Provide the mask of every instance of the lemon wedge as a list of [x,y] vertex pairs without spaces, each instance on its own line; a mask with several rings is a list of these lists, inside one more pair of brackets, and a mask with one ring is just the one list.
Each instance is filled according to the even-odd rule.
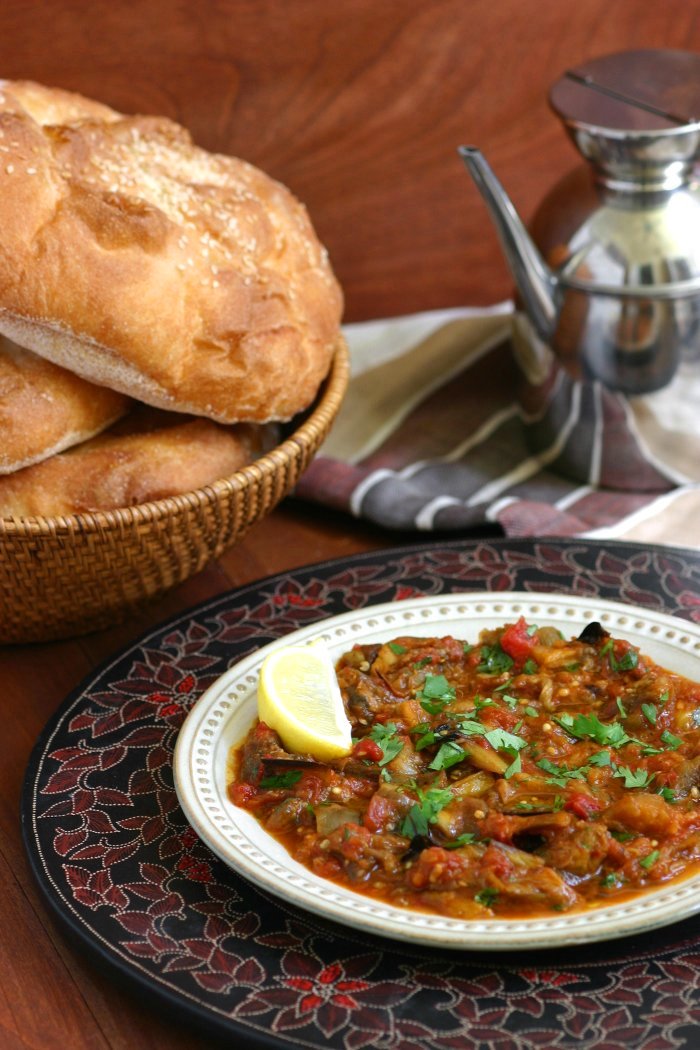
[[287,750],[300,754],[308,754],[322,762],[347,755],[351,749],[351,725],[346,715],[331,656],[321,640],[307,645],[288,646],[274,650],[266,657],[261,667],[258,688],[258,713],[260,720],[278,733]]

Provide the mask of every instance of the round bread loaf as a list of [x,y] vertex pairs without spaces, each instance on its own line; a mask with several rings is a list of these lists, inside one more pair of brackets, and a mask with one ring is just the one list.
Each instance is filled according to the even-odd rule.
[[0,331],[22,346],[94,382],[158,407],[209,417],[220,422],[286,420],[309,405],[328,370],[340,324],[343,297],[304,208],[285,187],[244,161],[198,149],[182,127],[162,117],[126,116],[81,96],[23,81],[0,81]]
[[125,396],[105,387],[99,387],[44,359],[0,336],[0,475],[9,473],[40,461],[75,444],[93,437],[127,412],[130,402]]
[[244,424],[225,428],[206,419],[172,418],[168,412],[163,419],[146,419],[147,426],[138,412],[122,420],[111,430],[29,467],[0,477],[0,517],[50,516],[102,511],[132,506],[195,490],[234,473],[253,460],[263,449],[264,428]]

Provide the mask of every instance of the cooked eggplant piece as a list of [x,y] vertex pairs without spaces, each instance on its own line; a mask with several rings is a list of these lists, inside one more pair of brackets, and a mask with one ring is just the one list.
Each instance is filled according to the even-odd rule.
[[[272,756],[267,756],[260,759],[264,776],[277,775],[291,769],[305,769],[328,770],[330,767],[313,759],[297,756],[289,755],[283,758],[279,758]],[[368,766],[358,762],[348,762],[343,767],[343,773],[355,777],[377,781],[379,777],[379,771],[376,767]]]
[[595,646],[609,637],[609,632],[606,631],[598,621],[594,621],[585,626],[579,635],[577,640],[586,644]]
[[331,803],[326,803],[315,808],[315,816],[317,832],[322,837],[328,836],[339,827],[346,823],[360,824],[362,815],[359,810]]

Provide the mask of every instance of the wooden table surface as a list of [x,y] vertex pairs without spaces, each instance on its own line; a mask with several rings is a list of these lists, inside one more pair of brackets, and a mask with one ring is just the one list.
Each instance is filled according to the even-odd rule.
[[[525,218],[530,218],[547,188],[576,163],[575,153],[546,105],[547,88],[571,63],[627,47],[674,47],[700,51],[700,10],[687,0],[576,0],[268,0],[18,0],[0,5],[0,72],[6,78],[29,78],[89,94],[123,111],[163,113],[185,123],[202,146],[243,156],[288,184],[307,205],[345,289],[348,321],[433,308],[495,302],[510,295],[510,281],[485,213],[455,151],[459,143],[472,142],[485,151]],[[53,924],[33,885],[21,846],[18,811],[21,782],[33,741],[62,699],[92,668],[162,619],[206,598],[274,572],[349,553],[390,546],[407,539],[289,500],[215,563],[130,621],[93,635],[52,643],[0,648],[2,699],[6,728],[0,741],[0,1048],[178,1050],[205,1045],[202,1038],[91,967]]]

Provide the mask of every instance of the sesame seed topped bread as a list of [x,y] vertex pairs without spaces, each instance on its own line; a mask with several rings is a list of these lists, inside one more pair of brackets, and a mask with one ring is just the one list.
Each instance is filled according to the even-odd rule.
[[303,206],[280,184],[244,161],[198,149],[182,127],[162,117],[126,116],[81,96],[23,81],[0,81],[0,331],[21,345],[91,381],[157,407],[208,417],[223,422],[286,420],[310,404],[328,370],[339,331],[343,297]]
[[169,412],[152,419],[136,411],[121,420],[111,429],[92,439],[26,468],[0,477],[0,517],[52,516],[103,511],[132,506],[199,489],[233,473],[252,461],[261,451],[262,428],[244,424],[225,428],[206,419],[172,416]]
[[0,336],[0,476],[40,461],[75,444],[93,437],[127,412],[130,402],[125,396],[105,387],[99,387],[44,359]]

